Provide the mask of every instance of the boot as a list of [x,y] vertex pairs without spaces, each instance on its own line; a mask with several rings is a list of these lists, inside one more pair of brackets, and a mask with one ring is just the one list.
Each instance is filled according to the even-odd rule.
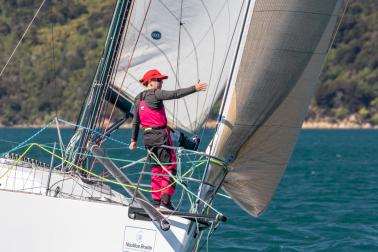
[[171,201],[171,197],[167,194],[163,194],[162,198],[161,196],[160,208],[166,209],[174,211],[175,209],[176,208],[172,205]]
[[155,200],[153,201],[153,205],[155,208],[159,208],[161,203],[161,201],[159,200]]
[[160,207],[162,209],[167,209],[173,211],[175,210],[175,208],[172,204],[171,202],[161,202]]

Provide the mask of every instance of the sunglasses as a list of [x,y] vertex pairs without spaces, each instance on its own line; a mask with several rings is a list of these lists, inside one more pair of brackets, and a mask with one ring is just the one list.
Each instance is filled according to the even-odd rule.
[[164,82],[163,81],[162,79],[152,78],[151,81],[156,81],[160,83]]

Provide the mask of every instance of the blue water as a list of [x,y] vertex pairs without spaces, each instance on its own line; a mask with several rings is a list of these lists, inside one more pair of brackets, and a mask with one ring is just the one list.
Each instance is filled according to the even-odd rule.
[[[209,251],[364,251],[378,251],[378,131],[370,130],[304,130],[301,134],[292,158],[276,194],[266,212],[260,217],[256,219],[248,215],[230,200],[219,197],[215,206],[228,217],[228,221],[216,231],[209,243]],[[8,141],[20,142],[36,131],[35,129],[0,129],[0,152],[6,151],[17,144]],[[36,139],[40,142],[51,142],[56,141],[56,131],[49,129]],[[129,130],[121,130],[116,137],[127,142],[130,136]],[[113,155],[119,155],[125,157],[130,157],[125,149],[108,150]],[[73,130],[63,129],[63,137],[67,140]],[[35,158],[43,158],[42,154],[35,150],[31,154]],[[204,144],[210,139],[210,132],[206,132]],[[142,155],[142,151],[136,154]],[[107,147],[113,146],[109,143]]]

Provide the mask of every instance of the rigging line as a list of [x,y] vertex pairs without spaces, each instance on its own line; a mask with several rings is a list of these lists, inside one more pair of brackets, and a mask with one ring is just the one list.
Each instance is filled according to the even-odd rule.
[[[127,68],[123,77],[123,79],[121,85],[119,89],[122,89],[122,87],[125,81],[127,74],[128,71],[131,65],[132,59],[139,41],[140,36],[142,32],[143,27],[145,23],[152,1],[153,0],[150,0],[145,14],[143,19],[141,27],[137,37],[136,42],[133,49]],[[120,95],[120,93],[118,93],[111,111],[107,125],[105,129],[104,133],[105,135],[109,127],[110,122]],[[99,145],[100,147],[103,141],[101,141]]]
[[[123,77],[123,79],[120,87],[118,88],[121,90],[126,78],[127,74],[128,71],[131,65],[132,59],[139,41],[140,36],[142,32],[143,27],[145,23],[152,1],[153,0],[150,0],[150,1],[145,14],[143,20],[140,30],[139,30],[137,38],[131,55],[128,64],[127,68]],[[104,134],[105,136],[109,127],[110,123],[112,117],[117,103],[120,95],[120,92],[118,92],[110,114],[104,132]],[[92,171],[94,167],[96,160],[95,158],[91,166],[90,171]],[[104,140],[103,136],[102,138],[98,145],[101,146],[104,141]]]
[[15,47],[8,59],[6,63],[3,67],[0,73],[0,78],[4,72],[6,68],[10,62],[19,46],[26,35],[29,29],[33,23],[35,19],[39,13],[46,1],[47,0],[43,0],[33,17],[32,19],[28,25],[26,29],[18,42]]
[[[113,72],[115,73],[110,73],[110,80],[106,82],[108,87],[105,87],[103,90],[102,96],[100,100],[100,103],[98,111],[96,113],[96,121],[101,121],[100,117],[102,117],[102,122],[98,123],[101,131],[104,127],[106,119],[106,115],[108,111],[109,103],[108,101],[105,106],[105,107],[106,108],[101,111],[101,106],[102,108],[105,101],[105,97],[109,89],[114,87],[115,77],[116,79],[116,71]],[[117,51],[118,51],[116,57],[116,64],[111,71],[118,69],[120,63],[121,57],[121,53],[123,50],[125,44],[127,32],[129,28],[130,22],[130,18],[128,18],[126,26],[126,29],[124,33],[124,37],[122,40],[123,34],[119,34],[120,37],[121,35],[121,44]],[[90,171],[92,171],[96,162],[96,158],[94,158],[91,165]],[[132,5],[130,10],[129,13],[129,17],[130,16],[133,10],[134,5],[135,1],[132,1]],[[103,135],[100,142],[100,146],[101,145],[104,139]],[[116,103],[113,105],[116,106]],[[106,134],[106,130],[105,133],[103,134]],[[117,46],[118,47],[119,43]]]
[[[184,56],[184,60],[187,59],[190,55],[194,53],[197,54],[197,50],[196,52],[197,45],[198,47],[203,41],[206,38],[207,32],[208,34],[211,29],[211,25],[197,42],[197,44],[192,43],[193,45],[193,49]],[[221,16],[222,18],[224,17],[220,15],[225,7],[226,3],[224,3],[216,15],[214,19],[214,21],[217,21]],[[191,39],[192,37],[188,30],[187,30],[184,25],[184,30],[189,34],[187,34]],[[198,58],[198,57],[196,54],[196,58]]]
[[[180,51],[181,43],[181,37],[182,21],[183,2],[183,0],[181,0],[180,9],[179,25],[178,39],[177,52],[176,72],[175,85],[175,89],[176,91],[179,80],[180,77],[179,72]],[[177,119],[175,115],[178,113],[178,102],[175,98],[174,102],[173,113],[173,126],[177,126]]]
[[[193,37],[189,31],[185,26],[185,24],[181,22],[182,17],[180,15],[180,19],[175,16],[173,12],[169,9],[167,5],[162,2],[162,0],[158,0],[163,7],[170,13],[172,17],[176,19],[181,24],[180,29],[182,28],[183,29],[190,40],[193,47],[192,53],[193,52],[194,52],[196,65],[195,64],[196,70],[196,79],[199,80],[199,66],[198,62],[199,62],[198,58],[198,54],[194,41]],[[185,96],[183,99],[185,104],[186,104]],[[176,120],[176,128],[178,124]],[[180,33],[181,35],[181,30]],[[176,79],[177,81],[177,76]],[[190,124],[191,126],[191,121]],[[189,119],[190,121],[190,118]]]
[[[155,154],[149,151],[149,152],[154,160],[158,163],[167,174],[170,174],[171,178],[175,181],[171,184],[177,183],[176,184],[180,185],[182,189],[186,191],[187,193],[192,195],[193,196],[198,200],[205,204],[205,205],[213,210],[219,214],[223,215],[208,203],[189,190],[189,189],[185,187],[185,185],[181,183],[177,177],[171,175],[169,171],[162,165]],[[168,185],[167,187],[169,187]]]
[[18,142],[8,140],[4,139],[0,139],[0,142],[10,143],[14,144],[18,144]]
[[53,123],[55,123],[55,120],[50,121],[47,125],[39,130],[34,134],[30,137],[24,141],[18,144],[18,145],[7,152],[5,153],[9,153],[14,151],[15,150],[19,149],[19,147],[24,145],[29,141],[34,138],[42,132],[47,128]]
[[[130,18],[127,17],[132,13],[135,1],[132,1],[132,5],[130,11],[125,12],[121,19],[122,21],[122,25],[120,29],[121,32],[118,35],[116,47],[116,56],[115,60],[116,62],[115,66],[113,65],[109,75],[105,77],[104,85],[107,85],[103,88],[101,97],[99,103],[98,110],[92,113],[95,114],[94,123],[94,127],[99,122],[100,131],[104,126],[108,109],[109,102],[106,102],[105,109],[101,109],[105,101],[105,97],[109,89],[114,86],[115,76],[116,78],[116,73],[112,74],[111,72],[115,69],[118,69],[121,58],[121,53],[124,47],[126,39],[126,35],[129,28],[130,22]],[[126,21],[126,28],[124,32],[125,36],[122,40],[123,34],[122,27],[124,24]],[[94,158],[90,170],[92,171],[97,160]],[[100,143],[100,146],[104,139],[102,136]],[[116,101],[114,105],[115,107],[117,102]],[[102,116],[102,122],[100,122]],[[106,135],[106,129],[104,133]],[[123,20],[126,18],[128,20]]]
[[[197,54],[196,47],[190,34],[184,26],[185,31],[187,31],[188,35],[192,41],[193,47],[194,45],[192,52],[191,52],[184,58],[187,59],[194,51],[195,55],[197,64],[196,63],[197,71],[197,79],[199,79],[198,66],[198,58]],[[226,0],[218,12],[214,20],[216,21],[219,17],[226,5],[229,6],[228,0],[227,2]],[[205,38],[207,33],[214,27],[212,26],[210,26],[210,27],[202,38],[197,44],[199,45],[204,39]],[[203,118],[207,118],[205,120],[200,118],[198,121],[201,122],[203,122],[208,119],[209,114],[208,116],[204,115]],[[219,85],[217,85],[215,93],[217,92]],[[208,93],[206,93],[206,97],[204,103],[206,102]],[[198,99],[199,95],[197,93],[197,103],[199,102]],[[239,13],[238,18],[239,20],[240,14],[240,13]],[[211,104],[213,104],[215,102],[213,101]],[[243,2],[242,6],[244,4],[244,0]],[[214,33],[214,28],[213,30],[213,35]],[[223,70],[224,66],[224,64],[222,68]],[[198,106],[197,104],[197,108],[198,110]],[[219,83],[219,79],[218,82],[216,83]],[[211,105],[211,106],[212,107],[214,105]],[[195,113],[198,114],[198,112]],[[214,95],[213,98],[214,100]],[[185,102],[185,97],[184,100]]]
[[[113,41],[114,41],[112,37],[113,33],[116,31],[117,27],[118,26],[113,24],[117,23],[118,24],[120,20],[124,17],[123,13],[116,16],[118,17],[113,17],[111,26],[108,32],[104,50],[103,51],[102,60],[100,61],[101,65],[98,66],[96,73],[94,82],[92,85],[91,89],[93,89],[93,85],[105,85],[102,88],[106,89],[107,85],[106,86],[107,82],[101,83],[97,83],[97,81],[101,81],[104,77],[104,75],[106,71],[104,71],[104,67],[106,67],[105,62],[108,62],[111,56],[110,52],[109,54],[109,49],[112,45]],[[88,125],[96,125],[99,110],[93,110],[88,121]],[[92,96],[96,98],[94,99],[88,99],[94,101],[94,106],[95,106],[100,105],[99,101],[101,88],[98,88],[94,94],[93,90]],[[114,11],[118,10],[123,3],[120,2],[122,1],[118,1],[116,7]],[[101,72],[99,71],[101,68]]]
[[93,129],[86,127],[83,126],[79,124],[75,124],[64,120],[62,119],[58,119],[59,121],[69,125],[83,129],[88,130],[100,136],[103,136],[108,139],[115,142],[120,144],[123,145],[128,146],[128,143],[124,142],[121,141],[105,135],[102,133]]
[[[103,156],[95,156],[100,158],[109,160],[122,162],[126,163],[130,163],[126,165],[119,168],[122,169],[130,167],[132,165],[144,163],[144,161],[145,157],[135,161],[135,160],[126,159],[114,158],[107,157]],[[193,164],[200,163],[203,161],[199,160],[189,160],[191,161],[182,162],[180,163],[189,164]],[[177,162],[162,162],[162,164],[166,165],[177,164]],[[47,145],[41,144],[39,145],[42,146],[47,149],[53,149],[53,147]],[[24,146],[18,149],[22,149],[32,144],[28,144]],[[62,150],[58,147],[54,150],[60,151]],[[79,154],[85,154],[83,153],[76,153]],[[151,162],[147,164],[153,164]]]
[[[59,159],[60,159],[64,162],[74,166],[76,168],[86,173],[90,174],[94,177],[98,178],[106,182],[117,185],[125,186],[131,188],[136,188],[134,185],[126,184],[121,183],[101,176],[89,171],[84,168],[73,163],[67,160],[52,152],[47,149],[36,143],[32,143],[29,147],[23,154],[24,156],[31,148],[31,147],[35,146],[54,156]],[[149,190],[140,188],[137,190],[144,192],[160,192],[176,184],[176,182],[171,183],[165,187],[157,190]],[[187,171],[182,175],[185,176],[193,170],[206,163],[205,162],[205,161],[193,166]],[[0,180],[1,178],[6,175],[1,175]],[[13,169],[13,167],[10,169],[9,170]],[[160,163],[159,161],[160,165],[163,165]],[[23,156],[19,157],[22,158]],[[5,172],[8,173],[8,171]]]
[[[122,52],[124,48],[126,39],[130,25],[131,21],[131,16],[133,12],[135,1],[132,1],[132,5],[130,9],[128,17],[125,18],[129,19],[127,21],[126,28],[124,32],[124,35],[120,35],[123,36],[121,45],[118,51],[118,54],[116,60],[116,64],[114,68],[113,67],[114,72],[112,73],[111,74],[111,78],[109,82],[109,88],[108,87],[105,92],[105,88],[104,90],[102,99],[104,99],[104,96],[109,89],[110,88],[114,89],[115,84],[115,80],[117,73],[116,69],[117,70],[119,66],[121,59]],[[108,113],[109,102],[107,102],[105,108],[105,109],[102,115],[103,119],[100,127],[101,131],[104,127],[106,114]],[[101,115],[98,116],[101,117]]]
[[[220,85],[219,84],[223,71],[225,63],[225,61],[228,59],[226,58],[225,57],[224,61],[217,83],[213,97],[210,108],[211,109],[213,105],[215,97],[217,93],[218,89]],[[212,60],[211,71],[209,83],[210,86],[211,82],[213,71],[214,64],[215,50],[215,41],[213,41],[213,46],[214,48]],[[214,30],[214,26],[212,20],[211,20],[209,12],[202,0],[201,0],[202,4],[205,8],[206,12],[208,13],[209,19],[211,23],[211,27],[213,38],[215,37]],[[220,13],[227,4],[228,7],[228,1],[225,1],[224,4],[221,9]],[[207,104],[206,103],[208,96],[208,91],[205,96],[205,98],[203,104]],[[228,47],[228,51],[230,50],[231,44],[231,40]],[[237,22],[238,24],[240,14],[239,14]],[[215,19],[215,22],[218,17],[218,15]],[[234,29],[235,30],[237,26],[236,24]],[[198,106],[198,99],[197,101],[197,108]],[[207,118],[209,115],[209,113],[207,113]],[[234,32],[232,37],[233,39],[234,34]],[[230,16],[229,14],[229,18],[230,20]]]
[[[170,60],[166,53],[156,44],[147,37],[146,35],[142,34],[140,35],[144,38],[156,48],[164,57],[169,65],[169,66],[173,73],[175,73],[175,69],[172,62]],[[188,107],[187,102],[185,98],[185,97],[181,99],[185,104],[184,108],[186,109],[186,112],[188,116],[189,123],[191,124],[191,120],[189,116],[189,110],[186,108]],[[137,28],[132,25],[132,26],[135,30],[139,30]],[[181,88],[181,86],[179,82],[178,83],[179,88]],[[177,76],[173,76],[176,78],[177,78]]]
[[[106,82],[101,81],[105,74],[104,67],[106,67],[105,62],[109,60],[110,54],[105,50],[109,50],[110,45],[106,45],[102,59],[101,64],[99,67],[99,70],[101,67],[101,72],[98,72],[99,76],[97,76],[97,72],[95,78],[91,88],[93,88],[93,85],[98,85],[103,86],[105,87],[98,88],[95,93],[93,90],[92,96],[95,97],[93,106],[97,106],[98,108],[97,110],[93,110],[91,113],[90,118],[88,122],[88,125],[96,125],[96,123],[100,109],[101,105],[102,105],[100,97],[101,93],[100,92],[102,88],[103,92],[107,87]],[[114,32],[114,30],[109,30],[108,38],[109,37],[111,36],[111,32]]]
[[[93,101],[97,102],[98,97],[98,93],[97,90],[95,93],[94,89],[94,85],[101,85],[101,84],[97,82],[97,76],[101,75],[99,72],[102,67],[103,67],[105,58],[104,59],[105,52],[105,48],[102,52],[101,57],[98,62],[96,71],[94,75],[92,83],[89,86],[84,103],[81,108],[81,110],[79,116],[78,123],[83,123],[84,118],[83,116],[87,113],[89,104],[89,101],[93,100]],[[89,119],[88,118],[87,122],[89,126],[92,122],[94,116],[94,112],[92,112]],[[96,96],[96,99],[92,98]]]
[[[103,88],[102,83],[98,83],[98,79],[100,81],[104,74],[104,71],[100,72],[100,68],[103,68],[104,61],[109,59],[110,56],[107,50],[112,47],[113,43],[111,35],[119,28],[118,25],[114,25],[115,21],[123,17],[121,14],[113,15],[111,27],[108,32],[105,46],[106,50],[103,50],[103,54],[101,59],[97,68],[95,77],[83,106],[81,113],[80,123],[84,122],[91,127],[95,126],[96,120],[95,116],[97,108],[99,104],[98,102],[100,91]],[[89,140],[89,135],[87,131],[82,133],[78,132],[81,137],[73,142],[73,150],[76,149],[82,148],[82,144]],[[120,8],[125,6],[123,1],[118,1],[116,7],[117,13],[120,13]],[[83,159],[83,157],[78,157],[76,156],[71,158],[73,158],[77,161],[81,162]],[[79,146],[76,146],[78,140],[79,142]]]
[[[87,111],[86,102],[91,94],[92,89],[94,82],[92,81],[88,87],[87,91],[85,96],[86,98],[81,108],[78,119],[78,123],[82,122],[82,117],[86,112]],[[101,56],[97,64],[97,68],[92,79],[93,81],[95,78],[98,74],[100,67],[103,63]],[[104,53],[104,48],[101,53],[102,56]]]
[[[56,75],[55,56],[54,31],[54,22],[52,22],[51,27],[51,38],[52,56],[51,54],[52,60],[51,58],[52,64],[53,79],[54,85],[54,89],[55,95],[54,93],[55,99],[54,105],[55,109],[55,118],[58,118],[58,102],[57,104],[58,96],[57,88]],[[50,12],[50,17],[52,21],[52,3],[51,1]]]
[[[205,4],[203,0],[201,0],[201,3],[204,8],[210,23],[212,38],[212,46],[213,46],[211,62],[211,66],[209,80],[209,86],[212,80],[213,73],[214,67],[214,63],[216,46],[215,43],[216,43],[215,38],[215,34],[214,23],[211,17],[209,10]],[[196,106],[196,119],[198,114],[199,99],[199,96],[197,93]],[[206,103],[207,97],[209,92],[206,92],[205,98],[204,100],[204,104]],[[209,88],[211,87],[207,87]],[[222,8],[223,10],[223,7]]]
[[33,146],[31,145],[30,145],[25,152],[21,155],[19,157],[16,161],[15,159],[15,161],[7,171],[6,170],[4,174],[0,175],[0,180],[4,177],[10,172],[16,168],[17,167],[17,163],[21,161],[21,160],[31,148]]
[[346,0],[348,1],[346,3],[343,11],[337,26],[334,32],[333,37],[331,40],[331,41],[327,50],[326,56],[328,55],[329,51],[329,50],[333,44],[335,39],[336,39],[337,31],[338,31],[340,27],[345,14],[346,13],[349,6],[350,0]]
[[[105,72],[106,71],[102,71],[100,76],[99,79],[105,78],[104,79],[103,86],[101,97],[99,100],[99,105],[97,111],[93,111],[93,118],[94,122],[93,125],[96,126],[101,117],[101,113],[102,114],[104,110],[100,109],[102,108],[105,101],[105,97],[109,88],[112,79],[111,75],[107,76],[104,76]],[[123,34],[119,33],[116,39],[117,40],[117,44],[115,46],[117,53],[120,48],[122,51],[124,41],[122,41],[122,38]],[[124,12],[122,16],[121,14],[116,22],[122,22],[122,24],[120,30],[122,30],[123,22],[125,22],[125,16],[128,12]],[[117,69],[118,67],[119,62],[119,58],[117,59],[116,57],[116,64],[115,68],[114,67],[114,65],[111,70],[113,69]],[[126,25],[126,31],[128,30],[130,19],[129,19],[127,24]],[[107,54],[107,59],[112,56],[108,52]],[[97,95],[97,101],[100,96],[100,92]],[[107,111],[108,102],[107,104],[106,102],[106,110],[104,111]],[[132,11],[132,9],[134,5],[133,4],[130,11]],[[120,47],[120,43],[121,41],[122,45]],[[111,65],[113,59],[109,59],[111,60]],[[106,121],[104,117],[103,122]],[[110,37],[113,34],[109,34]],[[134,4],[135,1],[131,2]],[[104,113],[102,116],[105,117]],[[103,126],[102,124],[101,129]],[[128,8],[127,6],[126,9]]]
[[[241,5],[235,27],[234,27],[230,42],[223,62],[221,70],[221,74],[220,74],[217,82],[218,84],[214,93],[215,94],[218,92],[219,84],[221,80],[221,77],[224,72],[226,64],[226,62],[230,52],[232,44],[232,42],[236,33],[237,28],[241,15],[242,17],[242,12],[244,4],[245,4],[245,0],[243,0],[242,4]],[[210,105],[211,109],[214,105],[216,101],[216,95],[214,95],[212,99],[211,106]],[[206,117],[205,121],[208,121],[210,117],[210,113],[208,113]],[[204,128],[202,130],[201,137],[202,139],[205,131],[205,129]],[[227,90],[223,91],[226,92],[226,91]],[[228,4],[228,1],[227,2]]]
[[[208,251],[208,244],[209,246],[208,241],[209,241],[211,237],[217,229],[217,227],[218,227],[220,223],[218,222],[214,227],[214,221],[211,225],[210,229],[209,229],[207,237],[203,239],[207,239],[204,241],[203,241],[201,246],[199,246],[199,250],[200,252],[205,245],[206,245],[206,251]],[[199,241],[200,243],[200,240]]]
[[[198,55],[194,41],[192,36],[185,26],[186,25],[182,25],[184,30],[187,34],[191,41],[193,46],[193,49],[190,53],[185,56],[184,61],[193,53],[195,54],[196,64],[197,76],[197,80],[199,80],[199,64]],[[222,6],[220,10],[216,16],[215,19],[216,20],[219,18],[221,13],[224,8],[228,3],[228,1],[222,5]],[[162,0],[159,0],[159,1],[176,20],[178,20],[165,4],[160,1]],[[210,31],[213,26],[211,26],[207,31],[205,35],[202,38],[197,44],[199,45],[203,41],[206,36],[206,34]],[[197,93],[197,100],[196,113],[196,117],[197,119],[199,103],[198,97],[199,99],[199,93]],[[187,106],[186,99],[184,96],[183,101],[186,107]],[[204,121],[200,119],[196,121],[199,126],[198,122],[202,122]],[[190,120],[188,109],[185,107],[187,111],[189,120]],[[208,93],[207,91],[206,96],[204,103],[205,103],[207,98]],[[191,129],[193,129],[191,121],[188,123],[190,123]],[[217,85],[216,90],[218,90],[218,86]],[[214,28],[213,30],[213,35],[214,33]],[[202,117],[206,117],[206,115]]]
[[[199,63],[198,57],[199,59],[197,49],[195,44],[194,39],[192,35],[186,27],[184,22],[182,25],[182,29],[183,29],[190,40],[193,49],[192,50],[184,59],[185,60],[190,54],[194,53],[195,57],[195,62],[197,62],[196,67],[196,73],[197,81],[199,78],[199,68],[198,61]],[[174,18],[179,22],[180,22],[180,19],[175,16],[173,12],[169,9],[167,5],[162,2],[162,0],[158,0],[161,4],[171,15]],[[183,62],[182,60],[181,62]]]
[[[252,0],[248,0],[248,1],[245,12],[242,25],[241,30],[235,52],[235,55],[231,66],[230,73],[227,83],[227,84],[223,98],[221,107],[219,113],[220,116],[222,115],[225,108],[225,104],[227,100],[228,96],[228,92],[232,84],[232,82],[233,76],[240,50],[241,50],[241,46],[243,38],[243,34],[247,24],[246,25],[249,14],[248,16],[251,6],[251,4]],[[216,124],[215,135],[219,129],[220,121],[221,123],[220,117],[217,120],[217,126]],[[211,144],[209,145],[210,149],[209,150],[211,154],[214,145],[214,141],[211,141]]]
[[[142,34],[140,35],[144,38],[156,48],[164,57],[172,72],[175,73],[175,69],[172,62],[171,61],[167,55],[159,46],[149,39],[146,35]],[[184,97],[183,99],[182,97],[184,104],[185,102],[186,113],[188,114],[188,118],[191,125],[190,117],[189,116],[189,112],[187,108],[187,102]],[[133,26],[133,24],[131,24],[131,27],[137,31],[138,31],[137,27]],[[140,82],[133,76],[132,77],[137,81],[135,82]],[[181,87],[180,83],[179,82],[178,85],[180,89]],[[131,73],[126,73],[130,76],[131,76]],[[170,113],[173,115],[174,112]],[[177,76],[173,76],[176,78],[177,78]]]

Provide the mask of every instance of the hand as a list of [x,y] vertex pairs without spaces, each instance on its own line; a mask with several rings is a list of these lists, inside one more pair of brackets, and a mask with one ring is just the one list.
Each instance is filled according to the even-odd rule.
[[195,84],[195,88],[197,92],[201,91],[205,91],[207,87],[207,84],[205,83],[201,83],[199,82]]
[[134,150],[136,148],[137,144],[137,142],[136,141],[132,141],[129,146],[130,151],[131,150]]

